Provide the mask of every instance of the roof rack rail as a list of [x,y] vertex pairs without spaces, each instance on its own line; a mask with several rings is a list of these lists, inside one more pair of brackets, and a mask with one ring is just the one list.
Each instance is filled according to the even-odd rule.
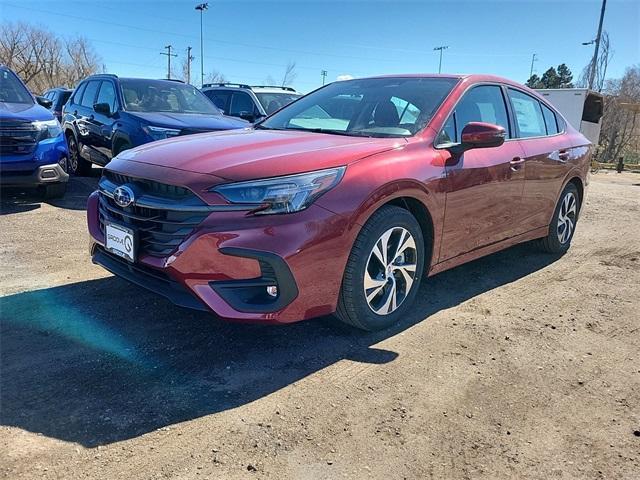
[[276,88],[288,91],[296,92],[294,91],[296,90],[292,87],[287,86],[269,85],[253,85],[252,88]]
[[181,83],[185,83],[184,81],[179,79],[170,78],[168,79],[159,79],[161,80],[165,80],[175,82]]
[[208,87],[221,86],[233,86],[241,88],[245,88],[249,89],[251,88],[249,85],[245,84],[234,83],[228,82],[222,82],[220,83],[207,83],[202,85],[202,88]]
[[107,73],[98,73],[90,75],[87,77],[92,77],[101,76],[106,77],[117,78],[119,77],[115,74]]

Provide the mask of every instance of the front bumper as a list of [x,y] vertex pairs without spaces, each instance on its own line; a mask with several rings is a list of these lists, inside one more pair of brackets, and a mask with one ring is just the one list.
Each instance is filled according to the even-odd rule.
[[[161,257],[142,254],[134,265],[119,259],[103,251],[104,240],[99,221],[99,193],[95,192],[89,197],[87,210],[90,233],[96,244],[92,249],[93,261],[115,274],[162,295],[181,306],[209,310],[225,319],[266,323],[286,323],[329,314],[335,311],[352,235],[345,220],[316,204],[297,214],[256,217],[247,217],[244,212],[213,212],[169,256]],[[267,286],[277,286],[277,297],[267,294]]]
[[63,183],[69,181],[69,176],[64,170],[60,164],[57,163],[49,165],[43,165],[38,167],[31,173],[25,174],[21,171],[0,171],[0,184],[4,187],[31,187],[55,183]]

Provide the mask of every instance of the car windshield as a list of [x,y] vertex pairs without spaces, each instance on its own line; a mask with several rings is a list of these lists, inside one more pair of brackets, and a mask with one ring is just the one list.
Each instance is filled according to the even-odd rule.
[[269,115],[292,102],[301,96],[300,94],[286,93],[255,93],[256,96],[267,114]]
[[130,79],[121,79],[121,85],[125,106],[125,110],[135,112],[163,112],[196,114],[221,115],[220,111],[198,90],[190,85],[177,82],[158,80]]
[[439,106],[457,82],[456,78],[433,78],[389,77],[335,82],[312,93],[283,109],[259,124],[257,128],[284,130],[306,130],[321,133],[329,133],[342,135],[376,137],[405,137],[413,135],[425,127]]
[[30,104],[34,103],[33,98],[28,91],[15,75],[13,72],[5,68],[0,69],[0,102],[13,103],[21,103]]

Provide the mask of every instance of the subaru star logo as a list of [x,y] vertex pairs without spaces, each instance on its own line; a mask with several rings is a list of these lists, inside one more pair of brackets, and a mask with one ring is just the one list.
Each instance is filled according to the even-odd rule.
[[130,206],[135,201],[135,196],[133,191],[130,187],[126,186],[120,186],[115,189],[113,193],[113,199],[117,205],[123,208]]

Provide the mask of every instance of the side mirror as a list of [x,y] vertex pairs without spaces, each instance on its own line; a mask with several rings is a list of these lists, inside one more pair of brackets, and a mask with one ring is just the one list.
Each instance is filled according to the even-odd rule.
[[501,146],[505,140],[506,133],[504,128],[500,126],[488,123],[480,122],[470,122],[463,128],[461,136],[461,143],[456,146],[460,153],[471,149],[480,148],[488,148]]
[[111,116],[110,105],[107,103],[96,103],[98,104],[94,104],[93,108],[96,113],[102,114],[107,116]]
[[44,97],[40,96],[36,96],[36,100],[38,104],[48,109],[50,109],[52,106],[52,101]]

